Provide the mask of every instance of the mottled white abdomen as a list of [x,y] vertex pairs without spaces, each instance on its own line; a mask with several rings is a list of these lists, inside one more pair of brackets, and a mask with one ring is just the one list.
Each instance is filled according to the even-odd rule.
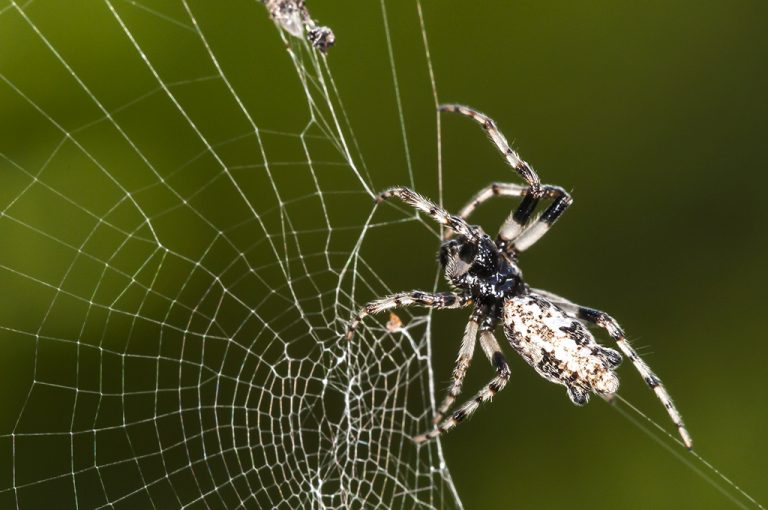
[[528,295],[510,299],[504,303],[503,319],[505,335],[514,349],[542,376],[548,380],[566,386],[570,398],[576,405],[585,405],[591,392],[609,396],[617,391],[620,382],[614,370],[622,360],[618,352],[598,344],[586,326],[540,295],[532,293]]

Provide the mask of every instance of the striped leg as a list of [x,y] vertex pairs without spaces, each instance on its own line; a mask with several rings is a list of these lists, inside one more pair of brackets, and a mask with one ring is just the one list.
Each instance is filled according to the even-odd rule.
[[464,404],[447,419],[438,425],[434,430],[414,437],[413,440],[417,443],[422,443],[449,431],[474,413],[482,403],[489,401],[497,393],[505,387],[510,376],[510,370],[497,341],[491,331],[482,331],[479,337],[482,348],[496,369],[497,376],[472,399]]
[[662,382],[624,338],[616,339],[616,343],[622,351],[633,363],[640,374],[662,403],[667,411],[671,419],[678,429],[679,434],[686,448],[692,449],[692,439],[684,424],[681,415],[675,406],[668,392]]
[[[542,237],[572,203],[572,198],[562,187],[546,185],[542,187],[542,198],[549,198],[554,201],[537,220],[526,227],[533,212],[533,207],[539,202],[530,200],[527,204],[523,203],[512,213],[502,225],[497,242],[502,249],[519,253],[527,249]],[[465,220],[483,203],[493,197],[498,196],[528,197],[529,188],[521,185],[506,183],[494,183],[478,191],[459,212],[459,217]],[[451,229],[445,229],[444,240],[449,239],[453,233]]]
[[360,311],[349,323],[346,335],[347,340],[351,340],[355,331],[363,318],[369,315],[378,313],[385,310],[400,307],[412,306],[412,305],[438,309],[453,308],[459,308],[471,304],[471,298],[463,295],[450,292],[433,293],[429,293],[421,291],[410,291],[397,293],[369,303],[363,307]]
[[[454,104],[439,105],[440,111],[456,112],[472,118],[482,126],[508,163],[527,182],[527,187],[519,190],[522,201],[515,211],[509,216],[500,229],[498,244],[508,252],[517,253],[525,250],[538,240],[544,234],[571,203],[571,198],[562,188],[554,186],[542,186],[539,177],[530,165],[520,158],[519,154],[510,147],[508,142],[491,118],[477,111],[465,106]],[[552,198],[554,202],[531,227],[525,228],[541,198]],[[494,195],[483,196],[489,192],[484,188],[462,211],[461,217],[466,218],[463,211],[468,210],[467,215],[483,201]],[[520,236],[520,241],[510,244]],[[490,191],[493,192],[493,184]]]
[[[535,197],[529,192],[524,196],[523,200],[518,207],[501,226],[498,236],[497,244],[508,253],[519,253],[527,249],[542,237],[572,203],[572,198],[564,189],[558,186],[544,185],[541,190],[541,197]],[[530,219],[540,198],[551,199],[553,203],[534,222],[530,223]]]
[[[495,196],[501,196],[522,197],[528,190],[527,186],[509,183],[492,183],[475,194],[459,212],[459,217],[465,220],[483,203]],[[444,240],[449,239],[454,232],[450,229],[446,229],[443,236]]]
[[565,311],[585,321],[598,326],[606,330],[616,343],[619,348],[632,362],[637,370],[662,403],[673,422],[676,426],[683,443],[688,449],[692,449],[692,439],[685,426],[681,415],[675,406],[668,392],[660,379],[627,341],[624,333],[617,321],[604,312],[597,310],[577,305],[565,299],[548,292],[534,289],[535,293],[541,294],[554,302]]
[[439,111],[460,113],[471,118],[480,124],[487,133],[492,141],[505,158],[507,162],[526,182],[534,195],[538,196],[541,184],[538,176],[531,166],[519,157],[517,152],[512,149],[504,136],[497,127],[494,121],[489,117],[473,109],[466,106],[455,104],[443,104],[439,106]]
[[479,239],[480,233],[476,227],[468,224],[460,217],[451,215],[446,211],[428,199],[405,187],[394,187],[386,190],[380,194],[377,200],[379,202],[394,197],[398,198],[407,204],[415,208],[428,214],[439,223],[448,227],[462,235],[475,240]]
[[476,314],[473,314],[466,326],[461,346],[453,373],[453,379],[452,384],[437,411],[433,419],[433,423],[436,424],[440,422],[443,416],[451,407],[460,393],[465,376],[472,359],[476,342],[478,329],[478,318]]

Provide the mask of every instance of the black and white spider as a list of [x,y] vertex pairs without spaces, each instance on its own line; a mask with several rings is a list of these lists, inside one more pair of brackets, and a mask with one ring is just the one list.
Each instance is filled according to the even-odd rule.
[[[606,313],[577,305],[549,292],[528,287],[517,264],[518,255],[542,237],[573,201],[568,193],[560,187],[541,184],[538,175],[510,146],[491,118],[470,108],[459,105],[442,105],[439,110],[462,113],[480,123],[509,163],[525,181],[526,185],[494,183],[479,191],[455,217],[429,200],[404,187],[391,188],[380,194],[377,203],[394,197],[425,213],[447,228],[439,254],[439,261],[454,292],[431,293],[420,291],[402,292],[368,303],[349,323],[346,338],[351,339],[360,322],[365,316],[394,308],[412,305],[436,309],[474,307],[465,331],[453,375],[452,385],[434,417],[435,429],[413,438],[417,443],[429,440],[453,428],[505,387],[510,376],[510,370],[493,332],[500,321],[511,347],[545,379],[565,386],[570,400],[577,405],[586,405],[592,392],[609,399],[617,390],[620,383],[615,370],[623,359],[618,352],[597,343],[586,325],[604,328],[632,363],[665,407],[687,448],[691,449],[692,441],[675,406],[661,381],[628,343],[618,323]],[[522,198],[520,204],[502,225],[495,242],[477,226],[467,224],[466,219],[480,204],[494,196],[509,196]],[[443,420],[461,390],[463,380],[472,358],[477,338],[482,349],[496,371],[496,377],[471,399]],[[552,202],[538,217],[533,218],[534,210],[543,198]]]

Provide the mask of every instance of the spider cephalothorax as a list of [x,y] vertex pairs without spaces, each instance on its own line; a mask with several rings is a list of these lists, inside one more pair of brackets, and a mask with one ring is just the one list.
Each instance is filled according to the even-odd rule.
[[[362,319],[367,315],[397,307],[413,305],[435,308],[475,307],[465,330],[453,376],[453,383],[434,417],[435,429],[414,438],[418,443],[437,436],[456,426],[506,385],[510,375],[509,368],[493,332],[501,323],[506,338],[514,350],[545,379],[564,386],[571,401],[578,405],[586,405],[592,392],[609,399],[617,390],[620,383],[615,371],[622,359],[618,352],[598,344],[586,325],[604,328],[662,402],[688,448],[693,445],[681,417],[660,380],[629,344],[617,322],[604,312],[580,306],[549,292],[531,288],[524,282],[516,257],[544,235],[571,203],[571,196],[560,187],[541,184],[534,170],[512,150],[492,120],[479,112],[460,105],[442,105],[441,110],[461,113],[474,119],[482,125],[509,163],[525,181],[526,185],[495,183],[483,189],[455,216],[407,188],[392,188],[380,194],[379,201],[395,197],[429,215],[447,228],[439,253],[439,261],[454,292],[431,293],[416,291],[399,293],[369,303],[349,323],[347,334],[349,340]],[[496,377],[473,398],[444,420],[444,416],[458,396],[477,341],[496,370]],[[467,223],[466,218],[484,201],[499,195],[522,198],[520,204],[501,226],[497,237],[494,241],[478,227]],[[541,199],[552,201],[539,217],[532,216]]]
[[489,300],[495,300],[510,297],[521,290],[522,280],[519,269],[515,263],[501,252],[493,241],[486,235],[482,234],[476,242],[465,236],[461,236],[445,241],[441,247],[439,260],[444,269],[445,276],[451,286],[469,293],[475,301],[481,304]]

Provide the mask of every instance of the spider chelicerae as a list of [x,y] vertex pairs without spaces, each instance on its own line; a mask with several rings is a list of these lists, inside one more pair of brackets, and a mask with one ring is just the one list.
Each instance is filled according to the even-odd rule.
[[[448,282],[455,291],[433,293],[421,291],[401,292],[368,303],[349,323],[346,337],[350,340],[364,316],[399,307],[416,306],[439,309],[473,307],[462,341],[449,390],[434,416],[435,429],[412,438],[418,443],[437,437],[455,427],[506,386],[510,375],[508,364],[494,335],[494,331],[501,322],[506,337],[513,349],[545,379],[564,386],[571,401],[580,406],[587,403],[592,392],[609,400],[618,389],[619,381],[615,371],[623,359],[618,352],[597,343],[586,326],[595,326],[605,329],[619,348],[631,361],[664,406],[677,428],[685,446],[690,449],[692,441],[680,415],[661,381],[628,343],[619,324],[605,312],[581,306],[547,291],[529,287],[524,281],[518,263],[518,255],[534,244],[546,233],[572,202],[570,195],[561,187],[542,184],[537,174],[511,147],[492,119],[466,106],[449,104],[440,106],[441,111],[461,113],[480,123],[509,164],[527,184],[494,183],[480,190],[455,216],[408,188],[397,187],[386,190],[378,196],[377,203],[394,197],[425,213],[447,228],[439,253],[439,260]],[[468,224],[466,220],[479,205],[494,196],[518,197],[522,200],[502,225],[494,241],[480,227]],[[472,398],[444,419],[460,392],[478,340],[483,351],[496,371],[496,376]],[[540,215],[533,217],[538,203],[543,200],[552,201]]]

